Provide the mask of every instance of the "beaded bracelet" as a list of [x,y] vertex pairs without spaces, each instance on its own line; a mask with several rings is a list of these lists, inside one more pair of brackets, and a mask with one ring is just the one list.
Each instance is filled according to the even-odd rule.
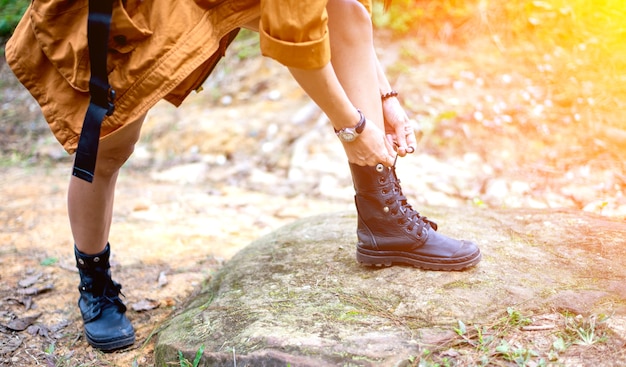
[[394,90],[392,90],[388,92],[381,95],[381,100],[384,101],[392,97],[396,97],[398,96],[398,92]]

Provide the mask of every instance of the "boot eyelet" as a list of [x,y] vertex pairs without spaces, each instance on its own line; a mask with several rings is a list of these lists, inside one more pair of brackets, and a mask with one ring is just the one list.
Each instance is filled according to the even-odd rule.
[[380,163],[376,165],[376,171],[380,173],[381,171],[382,173],[384,169],[384,165]]
[[100,261],[100,258],[98,257],[94,257],[93,262],[96,263]]
[[389,207],[387,206],[386,205],[383,209],[384,212],[387,213],[390,211]]
[[85,263],[83,259],[81,258],[78,259],[79,264],[84,265]]

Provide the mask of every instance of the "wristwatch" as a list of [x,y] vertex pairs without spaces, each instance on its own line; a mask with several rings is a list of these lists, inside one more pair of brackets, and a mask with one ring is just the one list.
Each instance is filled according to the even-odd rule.
[[360,119],[356,126],[349,128],[344,128],[339,130],[335,129],[334,130],[339,139],[344,142],[352,142],[361,134],[365,127],[366,123],[366,119],[364,115],[361,111],[357,109],[360,115]]

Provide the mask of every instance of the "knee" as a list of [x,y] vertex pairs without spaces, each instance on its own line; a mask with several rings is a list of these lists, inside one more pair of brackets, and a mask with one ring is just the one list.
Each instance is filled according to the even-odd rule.
[[112,136],[108,136],[101,140],[99,146],[95,172],[96,176],[109,177],[117,173],[119,170],[133,153],[135,145],[139,139],[140,135],[140,131],[146,115],[144,115],[139,118],[125,125],[122,130],[118,131]]
[[101,177],[110,177],[117,173],[119,170],[130,157],[134,150],[134,144],[130,145],[102,151],[98,151],[98,155],[95,170],[95,175]]
[[117,173],[132,154],[135,149],[135,145],[139,139],[141,127],[146,116],[144,115],[125,125],[120,131],[116,131],[114,135],[108,136],[101,140],[98,149],[98,157],[96,163],[96,175],[100,175],[104,177],[110,177]]
[[332,35],[332,31],[340,32],[345,41],[363,41],[364,37],[372,37],[372,21],[369,13],[363,4],[356,0],[331,0],[328,5],[329,23],[333,29],[330,30]]
[[365,6],[360,2],[356,0],[343,0],[342,3],[345,8],[346,15],[350,14],[354,21],[359,25],[365,25],[370,30],[372,26],[371,17]]

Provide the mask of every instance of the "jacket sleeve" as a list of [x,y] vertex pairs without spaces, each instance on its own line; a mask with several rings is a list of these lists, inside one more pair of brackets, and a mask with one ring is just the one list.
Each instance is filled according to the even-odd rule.
[[[326,65],[330,60],[330,48],[328,30],[328,17],[326,9],[327,0],[313,0],[309,1],[295,0],[261,0],[260,43],[261,50],[263,55],[274,59],[286,66],[303,69],[317,69]],[[359,0],[366,8],[371,15],[371,0]]]

